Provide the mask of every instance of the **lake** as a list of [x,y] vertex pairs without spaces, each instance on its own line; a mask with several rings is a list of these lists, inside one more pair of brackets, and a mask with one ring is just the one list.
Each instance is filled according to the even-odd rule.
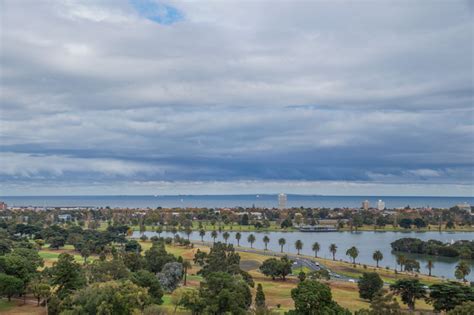
[[[359,250],[359,256],[356,261],[364,264],[375,265],[372,255],[375,250],[379,250],[383,253],[384,259],[378,264],[382,267],[388,266],[392,269],[398,267],[396,263],[396,255],[392,253],[390,243],[400,238],[407,237],[412,237],[421,239],[425,241],[432,239],[438,240],[444,242],[449,242],[459,240],[472,240],[474,236],[473,232],[437,232],[433,231],[425,232],[419,232],[366,231],[362,232],[339,232],[317,233],[291,232],[240,232],[242,235],[240,245],[246,247],[251,247],[247,240],[248,235],[253,233],[257,238],[253,248],[264,249],[264,244],[262,238],[266,235],[271,239],[267,249],[275,251],[280,251],[280,247],[278,244],[278,238],[286,238],[286,244],[284,247],[284,252],[296,254],[297,252],[294,246],[295,240],[300,240],[304,243],[302,254],[309,255],[314,255],[311,249],[313,242],[319,242],[321,249],[318,253],[318,257],[329,258],[333,258],[328,248],[331,243],[335,243],[339,247],[335,257],[349,262],[349,257],[345,255],[346,250],[355,245]],[[434,269],[432,269],[432,274],[440,277],[454,278],[454,272],[458,259],[411,254],[403,254],[407,257],[416,259],[420,262],[421,272],[427,274],[428,272],[426,265],[429,258],[433,260],[434,264]],[[229,232],[230,236],[228,242],[236,245],[235,232]],[[474,281],[474,261],[470,261],[472,271],[468,278],[470,281]],[[190,240],[201,240],[198,232],[194,231],[190,236]],[[211,233],[209,230],[204,237],[205,241],[212,242]],[[172,232],[162,232],[161,237],[173,236]],[[156,235],[158,233],[148,231],[144,233],[149,237]],[[223,241],[222,233],[219,233],[217,240]],[[135,237],[142,235],[137,231],[132,235]],[[184,233],[180,232],[181,237],[187,237]]]

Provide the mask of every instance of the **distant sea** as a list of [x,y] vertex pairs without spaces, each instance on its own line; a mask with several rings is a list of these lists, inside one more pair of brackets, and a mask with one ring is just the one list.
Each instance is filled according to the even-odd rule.
[[[256,195],[148,195],[141,196],[137,195],[79,196],[6,196],[0,197],[0,201],[4,201],[10,206],[66,207],[105,207],[152,208],[163,207],[170,208],[201,207],[213,208],[224,207],[278,207],[278,198],[276,194],[258,194]],[[474,197],[437,197],[415,196],[337,196],[303,195],[288,194],[287,207],[325,207],[329,208],[360,207],[363,200],[369,200],[371,206],[375,207],[378,200],[383,200],[388,208],[396,208],[408,206],[417,207],[448,208],[461,203],[468,203],[474,206]]]

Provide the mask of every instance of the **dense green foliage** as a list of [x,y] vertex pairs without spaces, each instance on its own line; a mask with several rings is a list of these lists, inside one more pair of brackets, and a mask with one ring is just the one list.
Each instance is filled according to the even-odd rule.
[[397,280],[394,284],[390,285],[390,289],[401,297],[403,303],[407,304],[410,310],[414,310],[415,306],[416,299],[422,299],[426,297],[426,290],[423,284],[420,283],[418,279],[400,279],[402,280]]
[[290,315],[325,315],[329,314],[340,315],[347,315],[352,314],[332,300],[332,296],[330,288],[326,285],[317,281],[311,280],[306,280],[299,283],[297,287],[290,292],[295,304],[295,309],[287,313]]
[[394,251],[431,255],[435,256],[456,257],[460,257],[468,259],[474,259],[474,241],[463,240],[454,242],[453,244],[445,243],[435,240],[423,241],[416,238],[401,238],[391,243],[391,246]]
[[279,278],[285,280],[287,275],[291,273],[292,261],[286,256],[282,256],[279,260],[275,258],[270,258],[264,261],[259,268],[263,274],[272,278],[273,281],[275,278]]
[[434,309],[437,311],[448,311],[455,308],[456,306],[468,301],[474,301],[474,287],[469,287],[456,282],[449,282],[445,283],[433,284],[430,288],[429,298],[428,301],[433,304]]
[[382,289],[383,285],[383,282],[381,278],[378,273],[372,272],[368,272],[370,273],[365,272],[360,278],[358,282],[359,294],[360,297],[364,299],[372,300],[375,295],[378,291]]

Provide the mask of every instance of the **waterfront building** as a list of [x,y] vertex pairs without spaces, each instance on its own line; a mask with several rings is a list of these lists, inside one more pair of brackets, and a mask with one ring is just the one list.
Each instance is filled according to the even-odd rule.
[[378,200],[377,204],[377,208],[378,210],[383,211],[385,208],[385,202],[381,201],[383,200]]
[[1,202],[0,200],[0,211],[8,210],[7,209],[8,207],[6,203],[5,202]]
[[287,207],[287,195],[283,193],[280,193],[278,196],[278,205],[279,209],[286,209]]
[[364,210],[368,210],[370,206],[370,204],[368,200],[366,200],[362,202],[362,209]]

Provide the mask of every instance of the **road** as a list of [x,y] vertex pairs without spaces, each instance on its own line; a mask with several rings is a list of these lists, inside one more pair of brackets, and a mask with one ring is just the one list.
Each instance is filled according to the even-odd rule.
[[[234,249],[238,252],[242,252],[253,253],[267,256],[272,257],[281,257],[285,255],[290,259],[294,261],[293,269],[294,268],[306,267],[313,271],[316,271],[322,269],[326,269],[330,274],[332,279],[343,281],[352,282],[357,282],[357,280],[352,278],[337,274],[333,272],[327,267],[308,258],[302,257],[297,255],[281,253],[268,250],[262,250],[256,249],[237,246],[234,246]],[[202,245],[211,246],[214,244],[211,242],[191,241],[197,245]]]

